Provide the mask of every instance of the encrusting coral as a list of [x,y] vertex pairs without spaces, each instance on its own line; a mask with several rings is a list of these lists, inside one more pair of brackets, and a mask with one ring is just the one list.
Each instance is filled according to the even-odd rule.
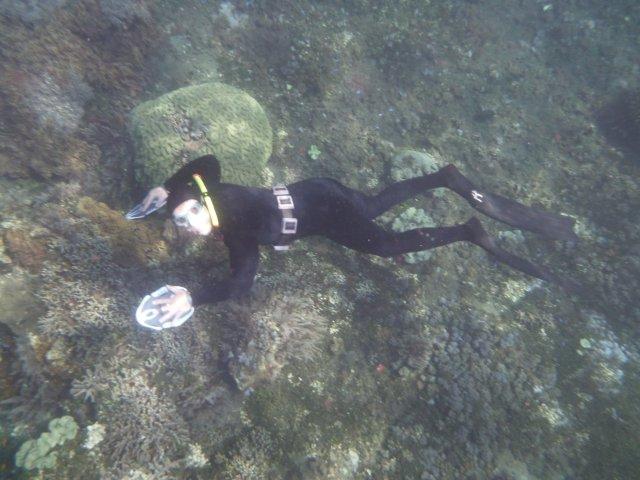
[[16,454],[16,465],[24,468],[28,470],[41,470],[54,468],[57,461],[57,456],[56,447],[63,444],[67,441],[75,438],[78,431],[78,426],[72,416],[64,416],[59,418],[54,419],[49,422],[49,431],[42,433],[38,439],[34,440],[27,440],[20,448]]

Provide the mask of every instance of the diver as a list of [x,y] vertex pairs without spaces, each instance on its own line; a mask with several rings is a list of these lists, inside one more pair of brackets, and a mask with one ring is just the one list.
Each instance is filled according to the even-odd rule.
[[395,205],[417,195],[439,187],[448,188],[465,199],[475,210],[514,227],[531,231],[552,239],[572,241],[577,240],[570,217],[545,212],[478,188],[450,164],[433,173],[395,183],[374,195],[369,195],[345,186],[331,178],[313,178],[269,189],[247,187],[220,182],[221,170],[218,160],[213,155],[206,155],[187,163],[162,185],[151,189],[143,200],[125,216],[129,219],[142,218],[165,205],[176,226],[198,235],[221,234],[229,253],[230,278],[212,283],[193,293],[179,286],[164,286],[143,299],[136,313],[136,319],[143,326],[157,330],[181,325],[191,316],[196,306],[240,297],[250,290],[259,265],[259,245],[271,245],[277,250],[286,250],[294,240],[313,235],[322,235],[343,246],[365,253],[386,257],[434,248],[456,242],[469,242],[482,248],[498,261],[527,274],[571,290],[572,282],[556,275],[549,269],[512,254],[499,247],[475,216],[463,224],[432,228],[417,228],[402,232],[388,231],[373,222],[375,218]]

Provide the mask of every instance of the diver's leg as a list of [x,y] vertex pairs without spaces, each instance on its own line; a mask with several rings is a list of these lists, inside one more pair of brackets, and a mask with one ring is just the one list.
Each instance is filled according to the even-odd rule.
[[336,180],[328,178],[315,179],[316,184],[321,183],[328,194],[338,196],[345,199],[347,204],[352,208],[356,210],[358,214],[369,219],[375,218],[395,205],[432,189],[440,187],[447,187],[447,175],[445,169],[441,169],[440,171],[398,182],[391,185],[378,194],[370,195],[346,186]]
[[355,250],[384,257],[389,257],[402,254],[430,249],[460,241],[467,241],[479,246],[489,253],[498,261],[529,275],[558,284],[566,288],[571,286],[567,281],[557,276],[546,267],[540,266],[512,254],[500,248],[484,229],[478,219],[474,217],[464,224],[444,227],[428,228],[419,228],[401,232],[386,231],[370,220],[359,215],[355,214],[340,215],[342,220],[333,224],[331,230],[324,233],[328,238],[342,245]]
[[567,240],[578,240],[573,230],[574,220],[569,217],[555,214],[529,207],[499,195],[480,190],[453,165],[449,164],[433,174],[428,174],[398,182],[391,185],[376,195],[368,195],[338,183],[342,192],[359,213],[370,219],[375,218],[395,205],[432,189],[446,187],[463,197],[473,208],[486,215],[515,227],[541,234],[554,239]]
[[325,236],[342,245],[361,252],[385,257],[389,257],[406,253],[430,249],[459,241],[470,240],[470,231],[464,224],[452,226],[433,228],[419,228],[402,232],[387,231],[365,217],[353,212],[352,214],[346,213],[341,214],[331,226],[329,230],[324,232]]
[[386,188],[378,194],[369,196],[367,200],[367,205],[366,216],[371,219],[376,217],[388,210],[394,206],[429,190],[441,187],[447,187],[447,171],[444,167],[437,172],[397,182]]
[[565,240],[577,240],[577,236],[573,231],[574,220],[570,217],[554,214],[523,205],[513,200],[481,190],[474,185],[452,165],[448,165],[438,172],[445,172],[446,180],[446,186],[464,198],[473,208],[490,217],[515,227],[531,231],[554,239]]

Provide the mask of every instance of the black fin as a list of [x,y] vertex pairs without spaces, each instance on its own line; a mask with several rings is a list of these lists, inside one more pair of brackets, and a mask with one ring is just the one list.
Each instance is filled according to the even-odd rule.
[[573,229],[574,219],[570,217],[547,212],[523,205],[513,200],[491,193],[473,191],[475,194],[469,202],[475,209],[490,217],[515,227],[537,233],[552,239],[572,241],[576,242],[578,238]]
[[570,279],[565,278],[557,275],[548,268],[544,266],[538,265],[515,255],[499,247],[483,228],[480,222],[477,218],[473,217],[465,224],[469,230],[470,234],[470,241],[484,249],[487,252],[496,260],[524,273],[532,276],[558,285],[568,293],[576,293],[580,289],[578,284]]

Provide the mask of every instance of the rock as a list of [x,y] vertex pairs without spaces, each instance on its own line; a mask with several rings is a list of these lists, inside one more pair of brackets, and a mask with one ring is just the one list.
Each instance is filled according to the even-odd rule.
[[99,0],[100,9],[106,17],[111,25],[119,29],[126,29],[138,21],[145,23],[151,20],[151,15],[144,1],[130,0]]
[[67,3],[66,0],[51,0],[47,1],[27,0],[18,0],[16,1],[4,1],[0,2],[0,13],[12,19],[18,19],[28,24],[33,25],[51,19],[56,11]]
[[10,257],[20,265],[27,269],[32,273],[36,273],[40,271],[47,256],[46,245],[43,239],[37,239],[31,238],[25,231],[16,229],[7,230],[4,236],[4,241],[6,250]]
[[183,164],[204,154],[214,154],[222,164],[222,181],[247,185],[262,183],[264,169],[272,150],[272,131],[265,112],[255,99],[237,88],[220,83],[207,83],[176,90],[138,106],[131,112],[130,131],[134,140],[136,155],[135,163],[137,180],[145,187],[160,185]]
[[0,236],[0,270],[11,265],[12,261],[10,257],[6,255],[4,242],[2,238]]

